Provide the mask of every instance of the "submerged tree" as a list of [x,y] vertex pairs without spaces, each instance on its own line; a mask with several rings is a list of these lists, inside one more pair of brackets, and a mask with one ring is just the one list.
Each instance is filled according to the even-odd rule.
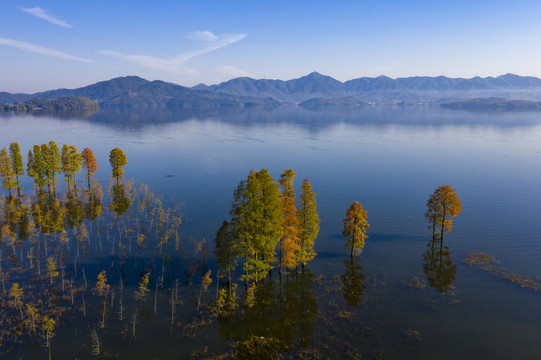
[[5,146],[0,152],[0,174],[2,185],[4,189],[8,190],[10,199],[12,198],[12,194],[11,190],[16,187],[15,176],[15,172],[13,168],[12,161]]
[[284,217],[283,230],[283,237],[280,242],[279,268],[281,273],[283,267],[291,269],[297,265],[297,256],[300,250],[299,231],[299,220],[297,216],[296,198],[293,185],[295,173],[292,169],[286,169],[281,176],[279,183],[282,190],[281,197]]
[[318,235],[320,227],[320,220],[317,211],[317,205],[314,192],[310,183],[307,178],[305,178],[301,188],[300,205],[297,211],[297,213],[299,228],[298,234],[300,242],[300,248],[297,254],[297,260],[302,264],[303,268],[309,260],[310,262],[317,254],[314,249],[315,240]]
[[123,151],[117,147],[111,150],[109,158],[110,164],[112,168],[112,176],[118,184],[120,181],[122,179],[124,174],[123,166],[127,165],[127,158]]
[[367,237],[366,233],[366,229],[370,226],[367,221],[367,213],[359,202],[354,201],[346,213],[346,217],[343,221],[344,225],[343,235],[348,239],[344,247],[351,249],[351,256],[362,251]]
[[46,183],[46,167],[42,153],[42,148],[38,145],[34,145],[32,150],[30,150],[28,154],[27,169],[27,174],[34,179],[34,183],[37,191],[41,193]]
[[85,170],[86,168],[87,175],[86,179],[88,183],[88,191],[92,193],[92,182],[94,175],[98,168],[98,165],[91,149],[87,147],[83,150],[81,154],[82,160],[82,165]]
[[24,175],[24,170],[23,161],[20,148],[17,142],[11,143],[9,148],[10,152],[10,156],[13,170],[15,177],[15,183],[17,190],[17,194],[20,199],[20,195],[21,196],[20,192],[21,188],[20,183],[21,182],[20,177]]
[[101,322],[100,327],[105,327],[105,320],[106,312],[107,298],[109,294],[111,286],[107,282],[106,271],[104,270],[98,274],[97,278],[96,287],[92,290],[95,295],[102,297],[103,301],[102,306],[102,318]]
[[283,212],[278,187],[266,169],[257,172],[252,170],[245,181],[241,181],[235,192],[233,206],[231,211],[232,217],[231,223],[233,227],[235,235],[239,242],[240,255],[244,257],[244,274],[241,278],[247,281],[258,281],[265,278],[269,272],[273,268],[272,263],[276,261],[275,249],[283,234]]
[[230,223],[224,220],[215,237],[215,254],[218,267],[218,276],[227,276],[227,285],[229,296],[232,292],[232,273],[235,269],[237,265],[238,245],[235,240]]
[[444,231],[450,231],[453,225],[452,222],[452,218],[457,216],[461,212],[462,204],[454,190],[450,185],[442,185],[436,189],[434,193],[430,196],[427,202],[427,212],[425,213],[425,217],[430,224],[429,227],[433,229],[433,237],[439,234],[442,241],[443,239]]
[[75,178],[76,174],[80,172],[82,164],[82,158],[76,147],[73,145],[69,146],[64,144],[62,148],[61,159],[61,169],[64,174],[67,183],[68,191],[70,191],[72,184],[76,189],[76,183]]
[[51,140],[48,145],[43,143],[41,146],[42,159],[43,157],[45,168],[45,176],[48,186],[50,196],[51,194],[51,187],[54,195],[56,192],[57,175],[61,170],[61,158],[60,151],[56,143]]

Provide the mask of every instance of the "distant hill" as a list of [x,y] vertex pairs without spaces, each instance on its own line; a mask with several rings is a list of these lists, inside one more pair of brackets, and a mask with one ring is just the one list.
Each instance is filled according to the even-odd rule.
[[207,90],[196,90],[178,85],[161,81],[150,81],[134,76],[117,78],[76,89],[61,89],[31,94],[18,94],[0,93],[0,103],[8,103],[23,102],[29,99],[57,99],[69,97],[84,97],[98,102],[101,107],[119,106],[124,107],[172,107],[205,109],[212,108],[232,107],[236,108],[271,107],[279,106],[276,100],[258,97],[238,96],[230,94],[222,94]]
[[84,97],[64,97],[66,98],[54,99],[55,100],[37,98],[26,101],[22,103],[18,102],[14,104],[0,104],[0,111],[28,112],[31,111],[66,111],[89,110],[98,110],[99,106],[97,102]]
[[193,88],[210,90],[215,92],[245,96],[266,97],[272,97],[281,101],[288,101],[300,103],[311,98],[337,98],[351,96],[362,102],[387,103],[405,102],[409,103],[438,101],[444,98],[454,98],[505,97],[505,98],[534,100],[541,99],[541,79],[533,77],[524,77],[508,74],[497,77],[488,77],[484,78],[476,77],[470,79],[458,78],[449,78],[444,76],[432,77],[411,77],[394,79],[384,76],[372,78],[365,77],[342,82],[321,74],[314,72],[301,78],[284,81],[280,80],[254,79],[244,77],[235,79],[215,85],[208,86],[200,84]]
[[455,101],[441,104],[441,108],[454,109],[476,111],[524,111],[541,110],[541,102],[518,100],[510,100],[498,98],[477,98],[479,99],[474,99]]

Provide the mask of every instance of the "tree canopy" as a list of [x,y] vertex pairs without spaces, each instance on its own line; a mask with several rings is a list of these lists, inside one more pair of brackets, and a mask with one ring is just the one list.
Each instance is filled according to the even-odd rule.
[[116,147],[110,152],[109,161],[112,168],[112,177],[116,179],[118,183],[122,177],[123,179],[124,172],[123,168],[127,163],[127,158],[123,151],[120,148]]
[[442,185],[437,188],[429,198],[426,205],[427,207],[427,212],[425,213],[425,217],[429,223],[429,228],[433,228],[433,237],[439,235],[441,239],[443,239],[444,231],[450,231],[453,225],[452,220],[455,217],[462,211],[462,204],[454,190],[450,185]]
[[346,212],[346,217],[343,221],[344,225],[343,235],[348,239],[344,247],[351,249],[351,256],[362,251],[367,237],[366,233],[366,229],[370,226],[367,221],[367,213],[358,201],[354,201]]

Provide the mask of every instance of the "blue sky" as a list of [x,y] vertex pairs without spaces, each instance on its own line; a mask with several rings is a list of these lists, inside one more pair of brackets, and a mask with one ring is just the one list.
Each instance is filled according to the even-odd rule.
[[364,76],[386,75],[394,78],[419,75],[459,77],[496,76],[510,72],[521,75],[541,76],[541,1],[480,1],[444,0],[422,1],[392,0],[327,1],[205,0],[148,1],[56,0],[40,1],[2,0],[0,4],[0,91],[17,92],[33,92],[59,88],[75,88],[119,76],[136,75],[151,80],[163,80],[190,87],[199,83],[214,84],[240,76],[288,80],[316,71],[343,81]]

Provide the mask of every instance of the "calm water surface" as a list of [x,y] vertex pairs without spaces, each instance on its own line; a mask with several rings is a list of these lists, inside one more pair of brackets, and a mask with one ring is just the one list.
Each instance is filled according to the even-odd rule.
[[[164,309],[140,320],[137,340],[117,336],[123,328],[112,314],[105,329],[98,329],[106,356],[125,358],[208,358],[230,350],[233,343],[249,335],[268,337],[275,332],[292,339],[289,345],[280,344],[283,357],[314,359],[330,357],[356,358],[360,353],[366,358],[454,359],[458,358],[535,359],[541,352],[541,294],[461,262],[471,252],[485,252],[495,257],[506,270],[534,279],[541,274],[541,113],[469,113],[426,108],[392,108],[374,107],[352,112],[315,112],[294,108],[236,114],[180,114],[172,111],[152,112],[101,112],[85,118],[63,118],[52,116],[0,116],[0,146],[17,140],[24,155],[33,145],[53,141],[92,149],[100,166],[96,176],[106,188],[110,175],[108,152],[118,145],[127,155],[126,177],[147,185],[169,203],[182,203],[182,238],[193,242],[205,239],[210,245],[223,219],[228,219],[233,190],[250,171],[267,168],[275,180],[288,167],[296,171],[296,190],[299,194],[301,181],[307,176],[316,192],[321,228],[316,244],[318,255],[309,265],[305,274],[290,282],[292,292],[300,295],[287,303],[263,306],[258,318],[236,317],[225,321],[212,318],[192,336],[178,330],[198,317],[193,304],[193,290],[181,276],[183,305],[179,308],[181,326],[169,327],[166,288],[160,291]],[[448,268],[456,267],[456,275],[443,292],[431,286],[424,269],[431,234],[424,219],[425,205],[430,194],[441,184],[452,185],[464,205],[444,243],[448,250]],[[96,327],[98,317],[89,315],[83,322],[79,315],[66,318],[58,329],[51,350],[54,358],[92,358],[90,331]],[[351,263],[341,233],[345,211],[355,199],[368,211],[369,237],[362,255]],[[32,342],[6,347],[7,358],[46,358],[48,351]],[[114,260],[95,260],[93,280],[98,268],[108,270],[113,286],[118,286]],[[276,299],[281,289],[275,272],[267,297]],[[344,284],[340,276],[348,272],[363,285]],[[171,272],[182,274],[184,263],[170,266]],[[359,294],[358,301],[347,301],[348,291]],[[23,179],[25,190],[33,188],[29,178]],[[427,286],[411,286],[413,277]],[[297,325],[289,333],[284,330],[290,322]],[[127,284],[135,290],[136,275]]]

